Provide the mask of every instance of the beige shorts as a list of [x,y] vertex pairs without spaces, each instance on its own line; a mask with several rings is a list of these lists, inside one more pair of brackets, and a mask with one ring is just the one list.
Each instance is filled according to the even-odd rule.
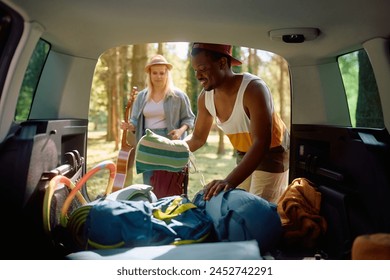
[[255,170],[245,181],[241,183],[238,187],[244,189],[249,192],[259,196],[273,203],[277,203],[278,200],[288,185],[288,181],[289,169],[281,173],[272,173],[259,170]]

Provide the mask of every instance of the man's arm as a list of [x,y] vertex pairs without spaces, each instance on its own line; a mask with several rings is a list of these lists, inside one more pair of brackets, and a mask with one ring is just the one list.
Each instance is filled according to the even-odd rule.
[[194,128],[193,133],[187,136],[185,140],[189,147],[190,151],[194,152],[204,145],[206,142],[213,122],[213,118],[208,111],[205,106],[205,94],[203,90],[198,98],[197,105],[197,114]]

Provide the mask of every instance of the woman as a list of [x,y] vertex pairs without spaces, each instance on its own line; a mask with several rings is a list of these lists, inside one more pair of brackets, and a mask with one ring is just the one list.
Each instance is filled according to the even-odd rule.
[[[155,133],[173,140],[183,139],[186,137],[188,130],[193,128],[195,117],[191,109],[190,102],[187,94],[174,86],[172,75],[170,71],[173,67],[162,55],[155,55],[145,67],[145,71],[147,74],[147,87],[138,93],[133,106],[129,122],[122,122],[121,128],[135,132],[136,141],[138,142],[145,132],[147,128],[151,130]],[[144,184],[150,184],[151,172],[143,172],[143,179]]]

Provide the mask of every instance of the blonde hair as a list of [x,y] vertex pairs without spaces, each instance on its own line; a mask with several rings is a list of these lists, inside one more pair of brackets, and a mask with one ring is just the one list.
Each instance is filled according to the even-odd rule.
[[[171,71],[167,68],[169,67],[165,67],[165,69],[167,72],[167,78],[166,83],[164,89],[165,96],[164,99],[168,96],[170,95],[175,96],[174,89],[175,88]],[[151,98],[151,95],[154,89],[153,82],[152,84],[150,72],[151,70],[151,66],[147,72],[147,75],[146,82],[148,90],[147,92],[146,99],[148,102]]]

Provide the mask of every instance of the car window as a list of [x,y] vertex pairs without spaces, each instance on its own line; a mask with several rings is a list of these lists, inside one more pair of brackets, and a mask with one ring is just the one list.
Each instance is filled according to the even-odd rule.
[[50,46],[47,42],[43,40],[39,40],[31,57],[27,68],[19,95],[18,101],[14,117],[15,121],[24,121],[28,119],[31,108],[32,103],[41,73],[47,57],[50,47]]
[[1,98],[3,88],[5,81],[6,75],[18,42],[19,42],[21,35],[23,31],[23,21],[19,14],[18,14],[8,7],[1,2],[0,3],[0,66],[0,96]]
[[367,54],[364,50],[359,50],[339,57],[338,61],[342,76],[347,98],[352,126],[355,127],[380,128],[384,128],[384,123],[381,103],[375,78],[371,64]]
[[[136,85],[140,91],[146,86],[145,82],[146,78],[144,68],[149,58],[156,53],[162,53],[173,65],[172,74],[175,85],[187,93],[191,102],[192,110],[196,115],[197,109],[197,101],[198,95],[201,91],[201,85],[194,75],[195,71],[191,66],[188,48],[193,44],[188,42],[161,42],[157,43],[122,46],[107,50],[101,56],[97,64],[91,90],[89,113],[88,148],[87,167],[88,171],[101,161],[108,159],[116,160],[117,155],[115,151],[119,150],[121,131],[118,131],[119,125],[114,123],[124,118],[123,112],[128,99],[129,89]],[[257,75],[265,81],[271,91],[276,112],[280,115],[289,130],[290,127],[290,81],[287,61],[280,56],[263,50],[237,46],[233,46],[233,54],[244,63],[240,66],[233,66],[233,72],[247,72]],[[105,186],[107,174],[101,173],[94,176],[89,183],[88,190],[90,197],[94,197],[102,191],[94,186]],[[208,142],[212,151],[220,154],[228,153],[230,143],[222,141],[216,142],[222,145],[218,147],[215,143],[215,152],[211,144],[216,139],[224,140],[214,127]],[[206,180],[211,180],[217,177],[225,176],[228,169],[224,163],[216,168],[205,168],[204,176]],[[142,183],[142,175],[133,173],[132,183]],[[189,176],[190,184],[198,186],[199,175]],[[198,163],[203,165],[203,159],[208,165],[209,161],[207,157],[203,157],[198,154]],[[136,137],[132,134],[128,134],[127,140],[134,145]],[[197,189],[192,187],[189,191],[189,197],[193,197]],[[234,163],[236,161],[226,161],[226,164]]]

